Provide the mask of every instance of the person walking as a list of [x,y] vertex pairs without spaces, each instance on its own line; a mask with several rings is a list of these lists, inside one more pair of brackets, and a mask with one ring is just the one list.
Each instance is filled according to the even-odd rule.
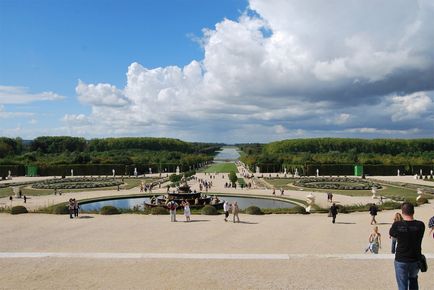
[[24,202],[25,204],[27,200],[27,199],[26,195],[23,196]]
[[338,213],[338,208],[334,202],[330,208],[329,212],[329,216],[332,217],[332,222],[334,225],[336,218],[336,217]]
[[176,210],[178,206],[178,204],[173,200],[172,200],[167,203],[168,210],[169,209],[171,220],[171,222],[177,222],[176,217]]
[[239,214],[239,207],[237,202],[235,201],[232,205],[233,222],[235,223],[235,219],[237,219],[238,224],[240,221],[238,214]]
[[433,234],[433,239],[434,237],[434,216],[430,218],[428,227],[430,228],[430,234]]
[[401,212],[403,219],[402,221],[397,221],[393,223],[389,231],[389,235],[397,239],[397,245],[394,264],[397,284],[399,290],[415,289],[419,289],[418,284],[418,277],[419,267],[418,262],[421,256],[421,246],[425,228],[425,224],[421,221],[414,219],[414,205],[408,202],[404,202],[401,206]]
[[78,201],[75,199],[73,199],[74,203],[74,217],[78,217],[79,208],[80,208]]
[[381,235],[378,230],[378,226],[373,227],[373,231],[370,235],[368,240],[369,242],[368,248],[365,251],[365,253],[369,251],[372,253],[377,254],[378,254],[379,249],[381,249]]
[[74,210],[74,202],[72,198],[69,199],[68,207],[70,218],[71,219],[73,218]]
[[190,222],[191,221],[190,219],[191,213],[189,205],[189,202],[186,200],[184,200],[182,204],[182,205],[184,208],[184,215],[186,219],[186,222]]
[[378,208],[375,203],[372,203],[369,209],[369,210],[371,217],[371,225],[373,224],[377,224],[377,222],[375,218],[377,214],[378,210]]
[[229,212],[230,206],[228,202],[229,201],[224,201],[223,207],[224,213],[225,216],[224,221],[227,222],[227,218],[229,217]]
[[[397,239],[393,237],[389,236],[389,239],[390,237],[392,241],[391,246],[391,253],[394,254],[395,254],[396,251]],[[402,221],[403,219],[400,213],[396,213],[394,217],[394,218],[393,222]]]

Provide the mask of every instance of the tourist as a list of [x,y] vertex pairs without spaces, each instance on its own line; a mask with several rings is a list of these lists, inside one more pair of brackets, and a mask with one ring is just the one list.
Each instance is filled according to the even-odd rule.
[[378,208],[375,203],[372,203],[372,204],[369,209],[369,210],[371,217],[371,225],[373,224],[377,224],[377,222],[375,218],[377,214],[378,210]]
[[229,218],[229,212],[230,206],[228,202],[229,201],[224,201],[223,206],[223,208],[225,217],[224,219],[226,223],[227,221],[228,216]]
[[403,220],[401,221],[394,222],[390,229],[389,235],[397,239],[397,245],[394,264],[397,284],[399,290],[410,289],[418,289],[418,280],[419,264],[418,262],[421,256],[421,245],[425,229],[425,224],[422,222],[414,219],[414,205],[408,202],[404,202],[401,206],[401,211]]
[[334,225],[336,218],[336,217],[338,213],[338,208],[334,202],[330,208],[329,212],[329,216],[332,217],[332,222]]
[[[392,241],[391,248],[391,253],[394,254],[395,254],[396,251],[397,239],[391,236],[388,237],[390,237]],[[394,217],[393,223],[394,222],[402,221],[403,219],[400,213],[396,213]]]
[[170,200],[167,204],[167,208],[169,209],[171,220],[171,222],[176,222],[176,210],[178,206],[178,205],[174,200]]
[[190,217],[191,213],[190,211],[189,202],[186,200],[184,200],[182,204],[182,205],[184,208],[184,215],[186,219],[186,222],[190,222]]
[[371,253],[378,254],[378,252],[381,247],[381,235],[378,231],[378,226],[375,226],[372,233],[370,235],[368,240],[369,242],[368,248],[364,251],[366,252],[370,251]]
[[284,195],[284,189],[282,187],[280,190],[281,195]]
[[430,234],[433,234],[433,239],[434,237],[434,216],[430,218],[429,222]]
[[275,195],[275,188],[273,188],[272,195]]
[[74,200],[74,217],[78,217],[79,208],[80,208],[78,201],[75,199]]
[[27,200],[27,199],[26,195],[23,196],[24,202],[25,204]]
[[68,207],[70,218],[71,219],[73,218],[74,210],[74,202],[72,198],[69,199]]
[[232,206],[233,221],[235,224],[235,220],[236,218],[238,223],[240,222],[238,214],[239,214],[239,207],[237,202],[236,201],[232,204],[231,208]]

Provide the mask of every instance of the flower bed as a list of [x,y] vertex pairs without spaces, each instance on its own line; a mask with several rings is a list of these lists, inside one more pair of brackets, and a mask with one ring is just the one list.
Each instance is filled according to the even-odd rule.
[[122,184],[122,182],[111,178],[98,178],[80,177],[75,178],[55,179],[46,180],[32,184],[32,188],[39,189],[74,189],[95,188],[106,187],[117,186]]
[[295,186],[299,186],[309,188],[323,189],[344,190],[369,190],[373,187],[380,189],[382,185],[366,180],[353,178],[343,177],[315,177],[311,178],[302,178],[298,180],[293,183]]

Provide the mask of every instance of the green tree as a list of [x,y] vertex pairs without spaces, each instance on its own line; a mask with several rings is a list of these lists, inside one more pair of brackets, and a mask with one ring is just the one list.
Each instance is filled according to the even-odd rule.
[[238,178],[235,172],[233,171],[232,170],[229,174],[229,180],[231,181],[232,185],[235,185],[236,181],[237,183]]

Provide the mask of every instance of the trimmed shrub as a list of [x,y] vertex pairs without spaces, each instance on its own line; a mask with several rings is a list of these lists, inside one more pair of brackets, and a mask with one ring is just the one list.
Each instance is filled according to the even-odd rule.
[[401,203],[392,201],[389,201],[385,202],[379,207],[383,210],[397,210],[401,208]]
[[169,213],[170,212],[166,209],[168,208],[162,207],[153,207],[151,210],[151,214],[154,215],[168,215]]
[[67,206],[65,205],[57,205],[59,206],[55,206],[52,210],[52,213],[55,214],[61,215],[65,214],[69,214],[69,210]]
[[369,190],[374,186],[379,189],[382,188],[380,184],[374,183],[370,181],[360,179],[344,177],[306,177],[308,178],[303,178],[296,180],[293,184],[297,186],[305,187],[310,188],[325,189],[348,190]]
[[105,206],[100,209],[100,214],[103,215],[114,215],[122,213],[115,207],[113,206]]
[[259,207],[255,206],[251,206],[247,208],[246,208],[245,212],[247,213],[245,214],[256,215],[262,215],[263,213]]
[[33,184],[31,188],[42,189],[76,189],[93,188],[108,187],[121,185],[122,183],[121,181],[115,180],[112,178],[100,178],[78,177],[73,178],[51,179],[38,182]]
[[416,201],[418,205],[424,204],[428,203],[428,199],[424,197],[422,197],[417,200]]
[[213,206],[209,205],[207,205],[202,208],[201,213],[203,215],[217,215],[218,213],[217,209]]
[[28,209],[27,211],[26,207],[22,206],[15,206],[11,208],[11,214],[15,215],[16,214],[21,214],[28,213]]
[[290,209],[291,213],[300,214],[307,214],[305,207],[299,206],[298,205]]

